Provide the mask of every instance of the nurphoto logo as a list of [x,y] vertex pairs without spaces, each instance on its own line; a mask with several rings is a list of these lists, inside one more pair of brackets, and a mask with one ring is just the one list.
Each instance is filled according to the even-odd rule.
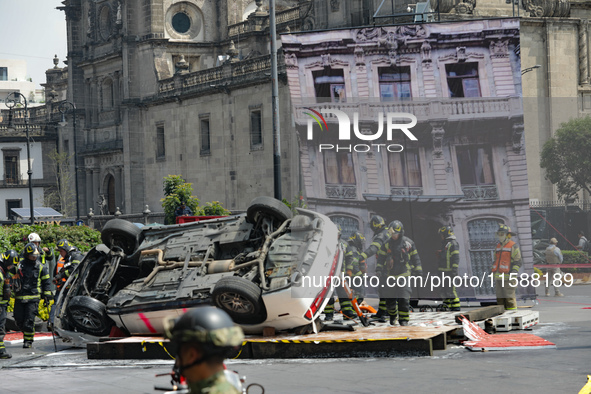
[[[377,121],[378,130],[374,133],[361,132],[359,126],[359,112],[353,112],[353,123],[350,118],[344,111],[336,109],[321,109],[319,112],[311,108],[306,108],[310,112],[303,112],[310,117],[307,124],[307,139],[312,141],[313,137],[315,122],[319,127],[321,132],[328,131],[328,126],[324,115],[331,114],[337,118],[338,124],[338,141],[351,141],[351,124],[353,127],[353,133],[355,138],[362,141],[374,141],[382,137],[385,129],[387,141],[391,141],[395,130],[403,132],[406,137],[413,141],[417,141],[416,136],[409,130],[417,124],[417,119],[413,114],[407,113],[379,113]],[[319,151],[328,150],[344,151],[367,152],[373,149],[380,151],[383,147],[389,152],[400,152],[404,149],[402,145],[398,144],[370,143],[352,144],[326,144],[324,143],[319,145]],[[402,123],[396,123],[402,120],[407,120],[410,119],[410,122]]]

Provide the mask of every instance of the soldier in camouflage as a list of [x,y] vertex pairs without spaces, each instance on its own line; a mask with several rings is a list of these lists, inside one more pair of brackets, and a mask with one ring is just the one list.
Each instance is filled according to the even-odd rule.
[[170,319],[165,321],[165,335],[170,341],[170,345],[166,347],[176,359],[174,370],[186,379],[191,394],[204,393],[213,394],[240,393],[240,391],[225,378],[223,361],[239,348],[245,338],[242,329],[235,325],[227,313],[220,309],[213,307],[199,307],[189,311],[176,320]]

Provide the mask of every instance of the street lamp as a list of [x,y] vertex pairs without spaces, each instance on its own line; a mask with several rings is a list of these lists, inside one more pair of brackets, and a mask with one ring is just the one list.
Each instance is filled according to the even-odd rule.
[[13,120],[12,110],[20,101],[22,99],[24,103],[25,116],[24,114],[26,137],[27,141],[26,145],[27,149],[28,179],[29,197],[30,203],[30,222],[32,226],[34,223],[33,190],[32,185],[32,175],[30,149],[29,126],[28,118],[27,101],[24,95],[17,91],[16,91],[9,94],[6,99],[6,105],[9,109],[9,121],[8,130],[12,132],[16,130]]
[[521,75],[523,75],[528,72],[533,71],[533,70],[541,67],[541,65],[537,64],[539,65],[535,65],[531,67],[524,69],[521,71]]
[[67,125],[66,116],[65,116],[68,110],[67,106],[69,106],[72,111],[73,115],[73,122],[74,150],[75,172],[74,176],[75,180],[76,206],[76,219],[77,223],[80,219],[79,200],[78,173],[78,164],[77,147],[76,124],[76,106],[73,102],[65,101],[59,105],[59,110],[61,114],[61,120],[58,124],[63,127]]

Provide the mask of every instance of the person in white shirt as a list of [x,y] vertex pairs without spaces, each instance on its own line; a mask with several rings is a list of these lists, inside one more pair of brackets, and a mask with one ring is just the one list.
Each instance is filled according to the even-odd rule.
[[[558,290],[562,283],[561,279],[556,279],[560,274],[561,276],[561,271],[559,267],[553,268],[548,267],[547,272],[547,276],[545,291],[545,296],[549,296],[549,287],[554,285],[555,293],[555,297],[561,297],[564,295]],[[556,246],[558,242],[556,238],[550,238],[550,245],[546,248],[545,253],[546,262],[549,264],[554,265],[562,264],[563,260],[563,256],[560,249]]]

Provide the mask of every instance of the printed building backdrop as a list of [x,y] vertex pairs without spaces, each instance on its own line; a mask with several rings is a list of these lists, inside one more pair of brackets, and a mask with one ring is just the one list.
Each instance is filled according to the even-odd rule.
[[[524,263],[523,272],[532,273],[533,261],[526,163],[523,138],[523,113],[519,50],[519,22],[515,19],[497,19],[470,22],[374,27],[281,35],[296,127],[299,139],[302,174],[309,207],[325,214],[341,225],[346,237],[357,230],[365,234],[367,247],[373,235],[368,223],[374,213],[383,216],[387,222],[398,219],[404,224],[406,235],[415,241],[425,273],[437,274],[437,251],[442,247],[437,231],[442,225],[452,225],[461,248],[460,274],[481,276],[490,271],[496,242],[495,233],[499,223],[508,224],[517,235],[514,239],[520,244]],[[389,113],[407,113],[416,116],[417,124],[408,130],[418,139],[414,141],[396,127],[388,140],[386,120]],[[457,289],[463,300],[491,300],[495,290],[488,284],[479,288],[466,287]],[[339,139],[340,129],[336,111],[343,111],[350,120],[351,140]],[[422,287],[414,290],[413,298],[437,299],[439,295]],[[534,296],[534,288],[520,290],[523,299]],[[368,260],[370,274],[374,270],[375,258]],[[401,118],[392,122],[407,124],[412,120]],[[381,137],[372,140],[381,131]]]

